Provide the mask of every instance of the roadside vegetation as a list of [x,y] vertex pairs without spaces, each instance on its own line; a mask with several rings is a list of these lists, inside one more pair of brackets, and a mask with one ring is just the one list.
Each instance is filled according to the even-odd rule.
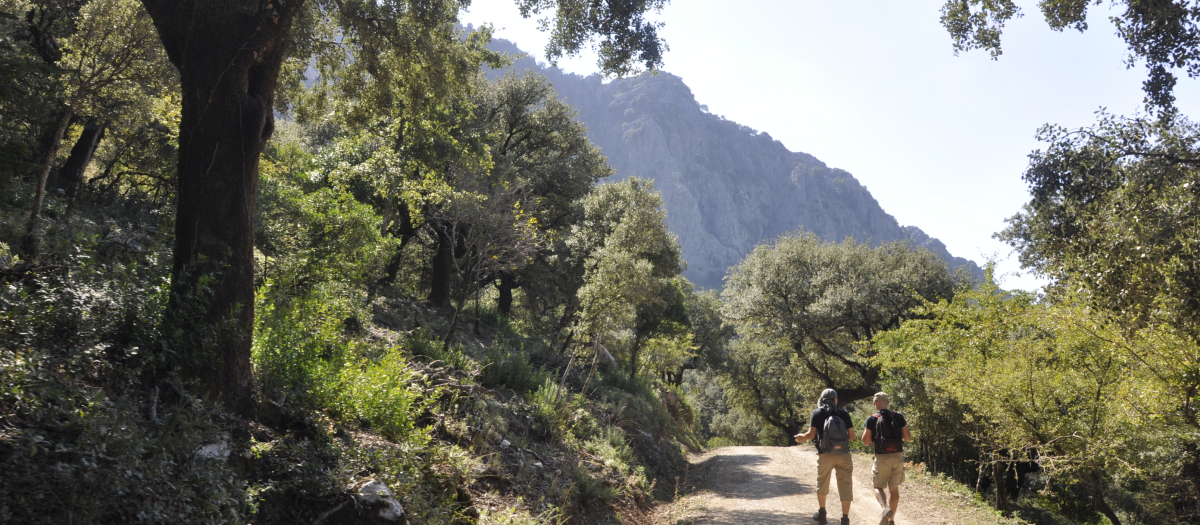
[[[651,181],[618,179],[554,87],[535,75],[494,74],[513,58],[488,51],[489,27],[468,33],[456,24],[459,2],[261,2],[248,11],[205,0],[186,10],[168,0],[0,0],[0,349],[0,523],[355,523],[383,513],[413,523],[639,523],[654,504],[677,494],[688,451],[734,444],[783,444],[803,428],[817,391],[832,386],[861,422],[873,391],[888,390],[916,432],[910,456],[935,477],[978,494],[998,511],[1035,523],[1200,523],[1200,181],[1197,127],[1173,111],[1165,63],[1191,67],[1194,56],[1162,57],[1144,47],[1196,24],[1127,25],[1129,44],[1153,66],[1147,88],[1153,118],[1100,117],[1096,126],[1075,131],[1046,126],[1025,177],[1033,198],[1000,235],[1053,284],[1041,293],[1010,292],[955,272],[926,250],[853,238],[830,243],[802,230],[767,240],[728,273],[723,291],[696,291]],[[608,10],[598,3],[519,2],[528,13],[555,13],[549,56],[563,56],[595,41],[605,74],[627,74],[661,65],[662,41],[644,15],[664,3],[650,0]],[[948,4],[944,20],[961,48],[999,49],[999,29],[1013,14],[1003,2]],[[1063,1],[1045,7],[1059,28],[1081,23],[1085,11]],[[1129,14],[1180,20],[1174,11],[1144,13],[1139,3]]]

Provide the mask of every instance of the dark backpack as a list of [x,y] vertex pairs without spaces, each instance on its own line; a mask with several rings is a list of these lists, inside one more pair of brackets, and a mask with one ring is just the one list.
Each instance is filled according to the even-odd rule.
[[873,439],[876,454],[885,454],[901,452],[903,451],[902,429],[896,425],[896,419],[893,412],[887,410],[883,410],[873,415],[876,419],[876,424]]
[[835,408],[830,410],[826,410],[828,417],[826,418],[822,429],[821,438],[818,443],[818,449],[821,453],[840,454],[848,454],[850,450],[850,443],[848,431],[844,421],[841,417],[837,415],[837,409]]

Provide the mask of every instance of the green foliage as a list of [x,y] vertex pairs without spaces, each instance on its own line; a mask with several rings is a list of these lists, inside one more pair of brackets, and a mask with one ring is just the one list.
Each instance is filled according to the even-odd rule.
[[583,284],[578,291],[579,316],[576,330],[602,340],[615,336],[625,330],[637,330],[630,357],[630,374],[635,376],[639,364],[637,354],[642,337],[648,337],[666,317],[672,305],[682,309],[682,290],[671,281],[682,269],[678,240],[667,230],[661,195],[653,191],[653,185],[636,177],[621,182],[601,185],[584,200],[584,219],[574,227],[568,243],[584,260]]
[[566,519],[554,509],[534,517],[527,511],[509,507],[496,512],[485,511],[480,514],[479,525],[561,525]]
[[[76,5],[66,2],[6,3],[0,16],[0,64],[14,64],[13,76],[0,79],[0,154],[29,161],[61,118],[64,102],[88,124],[106,130],[85,173],[80,199],[48,197],[45,248],[35,260],[12,251],[24,220],[0,207],[0,462],[0,522],[307,523],[344,501],[348,489],[370,477],[383,481],[399,495],[412,523],[470,523],[472,494],[501,489],[509,499],[534,486],[508,483],[508,467],[492,450],[505,435],[514,444],[507,453],[544,454],[548,464],[566,458],[557,478],[527,462],[515,476],[545,488],[546,501],[482,521],[556,523],[583,502],[643,501],[655,482],[682,462],[675,439],[689,432],[693,411],[677,390],[582,357],[566,364],[590,335],[578,328],[585,314],[620,356],[644,370],[676,373],[699,345],[687,317],[691,286],[680,278],[679,246],[666,227],[662,201],[649,184],[637,180],[594,188],[612,169],[547,81],[531,75],[487,82],[479,72],[504,60],[486,50],[487,30],[464,36],[455,25],[459,4],[309,2],[298,23],[278,110],[286,115],[260,162],[255,215],[256,298],[251,357],[259,404],[246,421],[192,395],[195,384],[177,378],[178,369],[220,364],[176,355],[183,341],[210,341],[206,317],[159,334],[167,297],[172,223],[181,115],[178,79],[166,63],[154,26],[138,3],[109,0]],[[449,246],[457,318],[426,307],[418,298],[435,287],[436,253]],[[451,337],[471,291],[477,307],[497,297],[493,284],[519,295],[510,317],[476,307],[473,337]],[[53,49],[36,49],[23,20],[29,12],[54,13]],[[628,309],[613,313],[580,298],[598,297],[617,284]],[[194,296],[173,297],[174,319],[189,318]],[[227,268],[197,277],[201,297]],[[67,120],[63,141],[79,141],[82,124]],[[483,401],[477,383],[501,391],[502,402]],[[305,86],[300,80],[312,57],[321,77]],[[645,276],[627,283],[620,272],[632,264]],[[45,50],[62,69],[35,67]],[[649,8],[632,6],[635,12],[609,13],[615,21]],[[610,315],[623,325],[601,326],[596,319]]]
[[[1042,496],[1055,506],[1071,507],[1075,488],[1101,502],[1090,506],[1087,520],[1094,520],[1104,498],[1149,470],[1164,467],[1152,458],[1169,454],[1182,443],[1195,440],[1163,423],[1163,414],[1146,406],[1145,399],[1161,399],[1157,377],[1161,371],[1138,357],[1157,344],[1188,344],[1180,340],[1166,341],[1146,333],[1131,339],[1101,316],[1067,297],[1055,303],[1039,302],[1037,296],[1021,292],[1002,294],[992,282],[960,294],[952,300],[926,304],[920,312],[929,318],[908,320],[901,328],[875,337],[879,360],[894,370],[917,375],[932,392],[962,406],[965,422],[977,432],[971,436],[989,461],[1007,462],[1011,457],[1036,462],[1049,478],[1060,481]],[[1135,514],[1145,507],[1161,507],[1154,493],[1142,492],[1119,510]],[[1175,468],[1167,468],[1160,476],[1178,476]],[[927,431],[916,425],[919,435]]]
[[0,4],[0,68],[6,72],[7,80],[0,83],[0,192],[10,195],[14,187],[14,176],[24,171],[33,170],[36,164],[29,162],[37,150],[36,139],[40,123],[51,119],[52,104],[46,104],[47,99],[55,100],[53,68],[39,57],[37,52],[23,36],[29,26],[25,21],[25,13],[31,6],[25,3],[7,2]]
[[[1190,78],[1196,78],[1200,73],[1200,11],[1193,2],[1145,2],[1125,0],[1113,2],[1114,11],[1121,13],[1110,17],[1128,50],[1127,66],[1144,61],[1149,74],[1143,84],[1147,103],[1167,114],[1174,113],[1175,70],[1185,70]],[[1006,22],[1023,15],[1014,0],[947,0],[942,9],[941,24],[949,31],[956,52],[977,49],[987,49],[995,60],[1001,53],[1001,33]],[[1069,28],[1084,32],[1088,27],[1087,18],[1090,1],[1082,0],[1042,0],[1037,4],[1050,28],[1057,31]]]
[[[0,521],[18,523],[107,522],[136,523],[222,523],[239,521],[248,511],[242,478],[230,464],[198,455],[201,447],[228,442],[228,423],[217,409],[186,393],[186,386],[169,374],[148,376],[163,364],[155,351],[161,338],[156,329],[166,298],[161,244],[144,230],[154,223],[127,225],[112,221],[103,235],[93,222],[64,223],[47,253],[60,265],[58,271],[26,273],[23,279],[0,281],[0,428]],[[6,264],[17,263],[5,249]]]
[[312,160],[294,144],[285,144],[270,152],[260,165],[261,200],[257,246],[262,256],[260,261],[263,274],[270,277],[276,292],[301,293],[318,284],[329,282],[352,284],[367,282],[381,272],[385,261],[398,244],[397,240],[383,235],[379,229],[380,219],[370,206],[359,202],[350,194],[339,189],[319,186],[307,179]]
[[[193,397],[163,412],[161,419],[151,426],[144,419],[141,400],[124,396],[108,397],[103,390],[86,391],[71,380],[63,381],[63,362],[5,350],[0,355],[4,383],[9,390],[3,405],[10,418],[18,415],[29,423],[6,431],[0,440],[5,475],[0,483],[0,519],[16,523],[59,523],[69,521],[138,523],[224,523],[245,514],[246,508],[239,476],[226,462],[198,456],[200,447],[224,442],[211,410]],[[92,359],[76,359],[68,364],[74,369]],[[72,375],[82,376],[81,370],[71,370]]]
[[880,367],[869,361],[875,350],[868,343],[872,337],[918,315],[916,309],[924,301],[952,297],[956,284],[945,263],[926,250],[913,248],[899,242],[873,246],[848,239],[841,243],[825,243],[811,233],[795,233],[758,246],[740,265],[731,268],[723,294],[725,318],[738,329],[737,347],[731,349],[722,384],[734,406],[755,413],[789,437],[801,431],[817,393],[824,388],[837,389],[841,405],[869,397],[879,389]]
[[1114,315],[1124,326],[1148,334],[1162,342],[1144,347],[1142,358],[1157,369],[1170,405],[1178,408],[1178,415],[1195,428],[1200,428],[1200,363],[1192,349],[1200,337],[1200,273],[1195,263],[1200,237],[1200,174],[1192,160],[1200,128],[1186,121],[1169,122],[1118,118],[1103,114],[1095,127],[1073,131],[1047,126],[1039,137],[1050,144],[1045,152],[1035,152],[1025,176],[1034,197],[1023,212],[1012,218],[1002,237],[1021,252],[1022,263],[1059,279],[1063,289],[1080,287],[1086,290],[1091,304]]
[[502,386],[521,394],[531,392],[545,384],[551,378],[545,370],[536,368],[530,362],[529,355],[525,351],[508,349],[498,345],[488,348],[484,357],[483,367],[478,378],[481,385],[491,388]]
[[415,371],[407,366],[407,359],[398,347],[378,347],[346,334],[346,320],[356,314],[346,298],[327,288],[307,296],[294,299],[285,307],[265,301],[269,294],[261,293],[253,354],[256,372],[267,395],[282,406],[289,398],[311,410],[326,410],[332,417],[351,422],[361,422],[388,439],[402,441],[421,438],[415,427],[416,416],[428,408],[429,401]]
[[393,349],[377,359],[360,358],[350,362],[340,372],[339,385],[342,389],[341,395],[329,405],[334,414],[353,417],[370,425],[372,429],[385,438],[397,441],[423,439],[415,426],[417,416],[428,407],[428,400],[416,373],[407,367],[405,358],[398,349]]
[[663,52],[666,46],[657,33],[662,24],[646,21],[642,15],[649,10],[660,10],[667,4],[667,0],[634,0],[615,5],[580,5],[537,0],[518,0],[522,15],[528,17],[551,8],[555,9],[554,24],[549,23],[551,19],[544,19],[542,23],[551,29],[551,36],[546,48],[546,54],[551,60],[576,54],[591,39],[593,34],[601,36],[600,43],[595,46],[598,56],[598,64],[603,72],[620,76],[636,72],[639,65],[651,70],[661,65]]

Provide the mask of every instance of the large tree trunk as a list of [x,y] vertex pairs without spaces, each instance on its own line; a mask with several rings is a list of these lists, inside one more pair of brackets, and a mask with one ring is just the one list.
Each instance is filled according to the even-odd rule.
[[164,321],[164,332],[186,374],[199,380],[202,397],[220,401],[236,412],[248,415],[255,410],[250,358],[254,313],[253,219],[258,181],[258,158],[273,130],[273,97],[294,17],[303,0],[142,0],[156,26],[169,57],[180,72],[182,93],[175,242],[170,299]]
[[59,171],[57,178],[57,186],[65,191],[65,195],[70,202],[74,201],[82,185],[84,173],[105,133],[107,126],[107,122],[100,122],[95,119],[89,119],[86,123],[67,160]]

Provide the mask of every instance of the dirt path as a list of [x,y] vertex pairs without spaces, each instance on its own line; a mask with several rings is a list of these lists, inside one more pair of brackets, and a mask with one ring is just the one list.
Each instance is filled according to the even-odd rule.
[[[687,514],[678,522],[708,525],[799,524],[815,523],[811,518],[818,508],[816,496],[816,453],[811,446],[793,447],[724,447],[693,458],[688,485],[695,486],[696,492],[679,503],[676,516]],[[968,524],[989,525],[1005,522],[985,510],[974,507],[957,495],[949,493],[911,476],[902,488],[900,508],[895,520],[898,525],[963,525]],[[856,454],[854,474],[854,500],[849,517],[853,525],[873,525],[879,523],[880,513],[870,482],[870,457]],[[831,524],[839,523],[840,503],[835,480],[831,480],[831,490],[827,503]]]

